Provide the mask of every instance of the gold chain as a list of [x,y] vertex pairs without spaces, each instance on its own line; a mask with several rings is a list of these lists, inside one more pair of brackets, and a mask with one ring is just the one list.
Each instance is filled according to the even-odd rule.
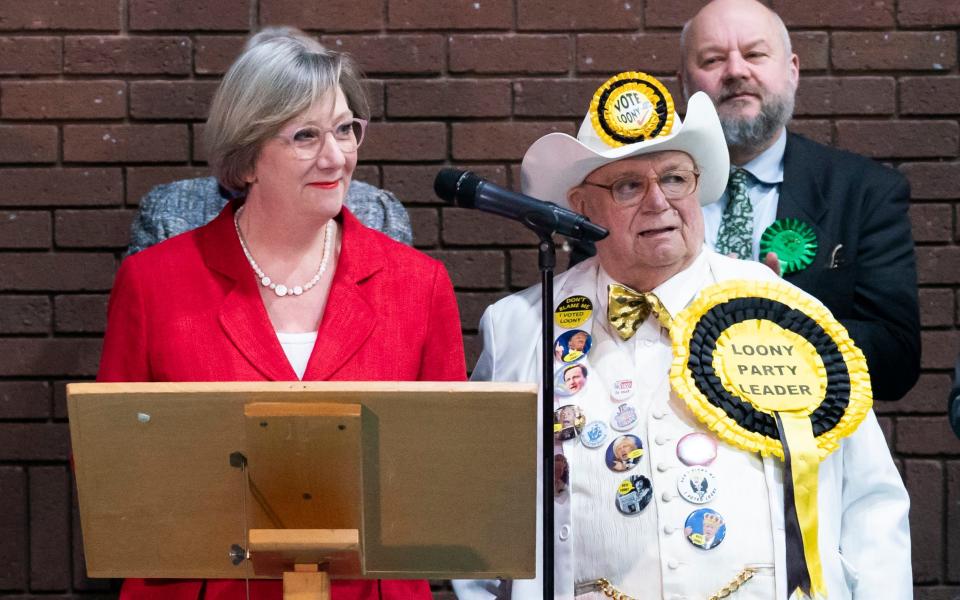
[[[720,600],[730,596],[744,584],[752,578],[756,572],[756,568],[752,567],[746,567],[731,581],[714,594],[709,596],[708,600]],[[607,579],[602,578],[595,581],[593,585],[607,597],[613,600],[637,600],[632,597],[620,591]]]

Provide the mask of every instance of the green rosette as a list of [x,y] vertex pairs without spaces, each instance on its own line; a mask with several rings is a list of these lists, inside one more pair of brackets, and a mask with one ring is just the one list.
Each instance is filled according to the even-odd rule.
[[777,220],[764,231],[761,237],[759,249],[759,255],[762,261],[768,252],[775,252],[780,261],[781,275],[789,274],[805,269],[812,263],[817,251],[817,240],[815,232],[807,223],[793,218],[786,218]]

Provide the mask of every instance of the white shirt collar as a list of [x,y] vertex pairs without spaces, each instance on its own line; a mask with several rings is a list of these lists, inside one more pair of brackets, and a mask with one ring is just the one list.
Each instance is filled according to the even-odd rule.
[[786,143],[786,129],[782,127],[779,137],[770,147],[741,167],[757,180],[768,185],[775,185],[783,182],[783,161]]

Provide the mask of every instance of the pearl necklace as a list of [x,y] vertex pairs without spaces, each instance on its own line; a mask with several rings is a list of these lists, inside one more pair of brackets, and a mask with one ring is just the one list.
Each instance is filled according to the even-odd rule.
[[234,222],[241,247],[250,265],[257,276],[261,285],[270,289],[279,297],[289,296],[299,296],[313,287],[317,284],[327,268],[332,251],[333,240],[335,233],[333,219],[330,219],[325,227],[325,241],[320,266],[312,279],[302,286],[289,287],[275,282],[263,272],[247,248],[239,224],[239,217],[244,207],[242,205],[235,213]]

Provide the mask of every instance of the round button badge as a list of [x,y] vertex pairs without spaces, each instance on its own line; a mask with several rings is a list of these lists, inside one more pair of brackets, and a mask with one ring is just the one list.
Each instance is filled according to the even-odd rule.
[[613,471],[620,472],[631,470],[637,465],[644,453],[642,442],[639,437],[635,435],[628,434],[619,436],[612,441],[607,449],[605,458],[607,466]]
[[633,379],[622,379],[614,381],[611,387],[611,399],[618,402],[624,402],[632,398],[635,392],[635,387]]
[[566,298],[557,305],[554,314],[554,319],[557,326],[563,328],[572,328],[579,327],[584,324],[588,320],[592,313],[592,302],[588,297],[581,295],[575,295]]
[[575,405],[565,405],[556,410],[554,414],[554,435],[556,440],[561,441],[565,441],[573,439],[579,436],[585,425],[585,418],[579,406]]
[[688,466],[706,466],[712,463],[716,457],[717,453],[717,444],[714,438],[704,433],[694,432],[684,436],[678,441],[676,452],[678,459],[684,464]]
[[590,334],[583,330],[575,329],[563,333],[556,340],[554,348],[555,358],[563,363],[571,364],[584,358],[589,352],[591,347],[592,341]]
[[627,431],[634,427],[638,420],[638,416],[633,406],[627,403],[623,403],[618,406],[611,415],[611,424],[612,428],[618,431]]
[[602,446],[608,437],[608,426],[603,421],[593,421],[588,423],[582,432],[580,438],[582,444],[588,448],[596,448]]
[[688,501],[695,504],[704,504],[711,501],[716,495],[718,491],[716,476],[709,470],[703,467],[690,467],[683,472],[678,479],[677,485],[679,494]]
[[616,503],[617,509],[622,513],[626,515],[632,515],[641,512],[650,502],[653,495],[652,484],[648,478],[642,475],[634,475],[627,479],[622,481],[617,490]]
[[569,465],[566,457],[562,454],[554,454],[554,492],[555,496],[559,496],[568,489],[569,483]]
[[586,385],[589,372],[586,364],[575,364],[571,365],[567,365],[557,369],[554,382],[556,395],[562,397],[567,397],[572,396],[580,392]]
[[685,537],[695,546],[707,550],[719,545],[725,537],[725,523],[723,518],[717,511],[707,508],[692,511],[685,521]]

